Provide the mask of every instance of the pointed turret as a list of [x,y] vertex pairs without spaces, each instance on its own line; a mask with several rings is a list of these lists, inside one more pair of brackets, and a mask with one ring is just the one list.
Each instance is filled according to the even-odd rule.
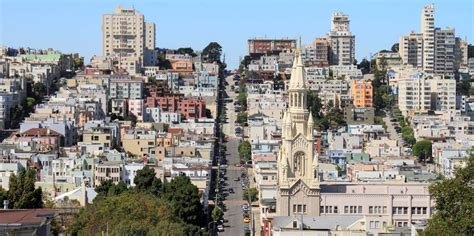
[[301,57],[301,53],[297,50],[293,64],[291,77],[290,79],[289,88],[292,89],[304,89],[306,88],[305,83],[305,79],[304,75],[305,75],[303,63],[303,61]]
[[307,125],[308,129],[308,136],[309,138],[313,138],[313,131],[314,123],[312,115],[312,112],[310,111]]

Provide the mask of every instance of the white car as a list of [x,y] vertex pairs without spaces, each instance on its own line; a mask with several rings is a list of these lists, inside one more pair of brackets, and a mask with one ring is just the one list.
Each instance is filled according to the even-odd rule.
[[217,229],[219,232],[223,232],[224,230],[224,226],[223,225],[219,225],[218,224]]

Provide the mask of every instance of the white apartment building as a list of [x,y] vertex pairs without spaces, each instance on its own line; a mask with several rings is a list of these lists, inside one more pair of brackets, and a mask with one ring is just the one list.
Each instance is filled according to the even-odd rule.
[[332,15],[332,21],[331,30],[327,36],[329,43],[329,65],[352,65],[354,61],[355,57],[355,37],[350,31],[349,22],[350,24],[349,16],[340,12],[337,12]]
[[114,57],[118,59],[120,67],[125,69],[132,74],[139,73],[142,66],[147,65],[153,66],[156,64],[155,47],[155,27],[154,23],[144,22],[144,16],[132,8],[123,8],[117,5],[113,14],[104,14],[102,18],[102,38],[103,56],[110,57]]
[[401,36],[399,43],[399,51],[404,65],[409,65],[423,69],[424,72],[430,74],[442,74],[452,76],[458,69],[467,65],[467,42],[455,37],[455,30],[452,28],[441,29],[435,27],[435,8],[434,3],[423,7],[421,15],[421,33],[412,32],[407,36]]
[[411,65],[414,67],[422,67],[423,63],[423,33],[418,33],[412,32],[407,36],[401,36],[399,43],[399,50],[400,56],[404,65]]
[[421,14],[421,32],[423,35],[423,70],[427,73],[434,73],[435,65],[435,31],[434,20],[435,22],[434,16],[435,8],[433,3],[428,5],[424,6]]
[[445,79],[444,76],[428,76],[419,72],[409,74],[409,77],[398,79],[399,90],[398,99],[400,109],[404,115],[413,112],[418,112],[425,113],[430,110],[439,111],[450,111],[454,112],[456,107],[456,81],[453,79]]

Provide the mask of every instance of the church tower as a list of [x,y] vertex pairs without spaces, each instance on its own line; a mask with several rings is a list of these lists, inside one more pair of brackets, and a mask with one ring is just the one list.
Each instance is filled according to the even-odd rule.
[[282,132],[282,143],[278,158],[278,177],[277,212],[277,216],[288,216],[303,215],[318,216],[320,208],[320,191],[318,177],[318,160],[314,153],[313,122],[312,114],[307,111],[307,90],[303,63],[300,52],[297,48],[292,70],[288,91],[289,99],[289,105],[284,114]]

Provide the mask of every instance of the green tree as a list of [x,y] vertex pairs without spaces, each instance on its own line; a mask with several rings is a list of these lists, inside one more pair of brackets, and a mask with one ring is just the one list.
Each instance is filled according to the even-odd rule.
[[157,59],[158,59],[157,66],[159,66],[161,70],[162,69],[172,69],[172,66],[169,60],[167,59],[166,58],[166,54],[164,53],[159,53]]
[[251,159],[251,145],[249,141],[247,139],[239,144],[238,149],[240,160],[244,161],[245,162]]
[[171,235],[184,235],[188,235],[192,232],[187,232],[187,227],[185,223],[174,214],[172,205],[154,196],[148,194],[129,192],[100,199],[82,209],[77,218],[74,231],[80,235],[95,235],[108,232],[111,235]]
[[4,200],[7,200],[8,198],[8,192],[6,191],[0,186],[0,208],[3,209],[4,207],[4,203],[3,205]]
[[243,200],[248,201],[250,199],[251,202],[254,202],[258,200],[258,190],[255,188],[249,188],[245,190],[244,191],[242,196],[243,198]]
[[177,53],[182,54],[187,54],[193,57],[197,56],[193,49],[189,47],[185,47],[187,48],[179,48],[177,49]]
[[43,95],[45,95],[45,94],[47,90],[45,85],[41,83],[37,82],[38,83],[34,83],[33,88],[33,93],[34,97],[37,101],[40,100]]
[[202,57],[203,61],[208,62],[216,62],[221,63],[222,47],[216,42],[212,42],[204,48],[201,55],[202,55]]
[[399,52],[399,43],[396,43],[392,45],[391,50],[393,52]]
[[215,206],[211,214],[211,215],[213,222],[216,222],[222,219],[224,215],[224,213],[222,209],[218,206]]
[[186,176],[178,176],[173,179],[169,184],[165,185],[164,199],[170,202],[174,209],[176,215],[182,219],[189,224],[197,225],[201,225],[204,218],[203,213],[203,207],[200,201],[200,195],[198,190],[196,186],[192,184],[190,179]]
[[455,178],[443,179],[443,180],[430,186],[429,190],[436,203],[436,210],[431,218],[428,222],[428,226],[424,232],[427,236],[436,235],[472,235],[474,223],[474,190],[473,186],[474,178],[474,155],[471,151],[470,157],[466,159],[466,164],[465,168],[457,169],[455,171]]
[[27,97],[25,103],[26,101],[26,109],[30,110],[30,109],[34,108],[33,107],[36,103],[36,99],[32,97]]
[[238,94],[237,100],[238,104],[242,106],[244,109],[245,110],[246,105],[247,107],[247,94],[246,92],[242,92]]
[[431,157],[432,153],[432,145],[431,141],[427,140],[423,140],[416,142],[413,146],[413,154],[418,157],[420,161],[426,161],[426,159]]
[[26,169],[22,167],[17,175],[11,175],[9,181],[8,199],[10,202],[10,208],[20,209],[41,208],[43,207],[42,194],[42,188],[35,188],[36,175],[36,171],[31,168]]
[[152,194],[156,196],[160,196],[159,195],[162,191],[162,184],[161,179],[157,178],[156,174],[154,169],[149,167],[150,166],[145,166],[144,168],[138,171],[137,171],[136,175],[134,179],[135,189],[140,192],[144,192]]
[[100,185],[96,186],[94,190],[97,192],[97,197],[106,197],[109,193],[109,191],[114,184],[112,180],[104,180],[106,181],[101,181]]
[[321,100],[318,95],[318,94],[312,91],[307,94],[307,107],[311,112],[314,120],[315,119],[316,120],[321,118],[322,104]]
[[129,190],[128,189],[127,185],[122,181],[120,181],[116,184],[112,185],[110,189],[109,188],[108,196],[112,196],[121,194]]
[[468,96],[470,95],[471,83],[471,81],[469,80],[459,80],[461,81],[457,81],[456,86],[456,91],[459,95],[463,95]]
[[370,62],[365,58],[359,63],[358,68],[359,70],[360,68],[363,74],[367,74],[370,73]]
[[74,69],[77,70],[83,67],[84,65],[84,58],[82,57],[78,57],[74,58]]
[[416,138],[415,140],[413,128],[404,124],[402,127],[401,131],[402,133],[402,137],[406,143],[411,144],[409,145],[414,145],[416,142]]
[[236,122],[240,123],[244,123],[246,122],[248,117],[247,118],[247,113],[245,112],[241,112],[237,113],[237,115]]

